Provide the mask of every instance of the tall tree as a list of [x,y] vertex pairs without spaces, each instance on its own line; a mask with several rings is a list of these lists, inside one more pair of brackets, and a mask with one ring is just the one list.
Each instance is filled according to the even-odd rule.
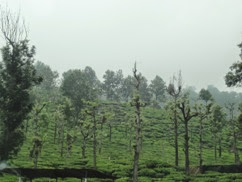
[[199,98],[204,101],[206,105],[207,105],[210,100],[210,102],[213,101],[213,99],[212,94],[208,91],[210,90],[202,89],[201,89],[199,93]]
[[41,84],[40,83],[39,87],[47,91],[51,91],[53,89],[57,86],[57,82],[58,74],[56,71],[52,71],[52,69],[47,65],[39,61],[37,61],[34,66],[35,66],[36,71],[37,75],[43,78],[43,80]]
[[174,129],[175,141],[174,140],[175,147],[175,165],[178,166],[179,159],[178,146],[178,125],[177,114],[177,101],[181,94],[182,90],[182,81],[181,72],[179,72],[178,78],[174,75],[167,88],[167,91],[169,95],[173,98],[174,107],[173,114]]
[[163,101],[165,96],[166,87],[165,83],[161,77],[156,75],[156,76],[152,81],[151,79],[151,84],[149,85],[151,92],[155,97],[155,100],[159,102]]
[[149,104],[150,104],[152,96],[148,83],[148,81],[140,72],[139,75],[140,79],[141,77],[140,87],[139,89],[140,99],[148,105]]
[[229,103],[225,106],[228,111],[229,111],[229,115],[230,129],[232,136],[232,150],[234,154],[234,160],[236,164],[240,164],[240,160],[238,148],[237,144],[238,146],[239,128],[239,124],[237,119],[236,121],[234,114],[235,116],[235,103]]
[[99,138],[99,145],[98,143],[99,147],[99,153],[100,155],[102,151],[103,139],[105,135],[104,130],[103,132],[103,127],[107,120],[107,117],[111,115],[110,113],[103,113],[101,117],[101,119],[99,123],[100,125],[100,130],[98,138]]
[[102,86],[102,88],[107,99],[113,101],[118,101],[120,100],[120,96],[121,88],[123,80],[123,75],[122,70],[119,70],[116,72],[109,70],[107,70],[103,76],[104,80]]
[[124,78],[122,83],[120,92],[122,97],[124,101],[128,102],[132,97],[134,89],[135,81],[133,77],[129,75],[125,78]]
[[93,131],[93,125],[91,120],[89,119],[91,118],[86,117],[85,120],[81,120],[79,124],[80,124],[80,130],[82,138],[82,142],[81,146],[82,150],[82,159],[85,159],[86,157],[86,146],[89,138]]
[[142,147],[142,126],[141,111],[141,107],[145,105],[141,103],[140,96],[140,88],[141,80],[142,78],[140,74],[137,74],[137,72],[136,63],[135,63],[133,71],[133,74],[136,81],[135,90],[135,92],[131,105],[135,107],[136,111],[135,110],[136,114],[135,125],[134,125],[136,132],[135,139],[134,154],[133,173],[133,182],[138,182],[138,176],[139,160],[140,154]]
[[32,159],[34,164],[34,168],[37,168],[38,162],[44,143],[46,136],[48,132],[48,120],[50,119],[47,113],[44,109],[46,105],[46,103],[42,104],[36,103],[32,113],[31,112],[33,119],[33,126],[34,124],[33,131],[33,146],[31,150],[29,155],[31,159]]
[[84,106],[85,101],[92,101],[96,99],[98,90],[97,85],[97,79],[95,76],[95,72],[88,67],[83,70],[76,69],[74,70],[70,70],[64,73],[63,74],[63,80],[61,85],[61,89],[64,95],[71,99],[72,102],[74,107],[74,114],[75,122],[77,123],[80,118],[80,113]]
[[37,77],[35,69],[33,65],[35,52],[35,46],[29,47],[26,30],[24,25],[21,21],[19,14],[13,14],[9,11],[5,11],[1,10],[0,25],[0,30],[2,34],[6,41],[6,45],[1,49],[2,58],[2,62],[0,62],[0,123],[1,127],[0,132],[0,160],[7,160],[11,154],[16,154],[18,151],[24,140],[24,134],[22,128],[23,122],[26,118],[28,114],[32,109],[33,103],[30,98],[30,94],[29,93],[33,86],[37,85],[41,82],[41,78]]
[[187,175],[191,174],[190,173],[190,169],[189,152],[189,137],[188,122],[194,117],[198,116],[198,113],[196,112],[192,112],[191,110],[191,106],[190,106],[188,98],[185,95],[179,102],[178,108],[179,108],[182,114],[182,117],[180,117],[181,120],[184,124],[185,131],[184,138],[185,143],[184,144],[185,162],[185,170]]
[[216,161],[217,159],[217,146],[219,143],[219,150],[221,153],[221,134],[223,126],[225,119],[225,115],[222,110],[222,109],[223,108],[218,105],[214,105],[212,109],[212,113],[210,121],[210,129],[213,136],[214,146],[214,157]]
[[89,115],[93,124],[92,127],[93,125],[93,132],[92,130],[93,136],[93,166],[95,170],[97,168],[97,164],[96,160],[97,156],[97,116],[98,104],[95,102],[88,102],[86,103],[87,107],[85,111],[86,114]]
[[[208,117],[211,112],[212,103],[213,99],[211,94],[208,90],[202,89],[201,89],[199,93],[199,99],[203,101],[197,108],[198,115],[199,117],[199,163],[200,169],[201,169],[203,162],[203,140],[204,120],[208,118]],[[204,102],[206,103],[203,103]]]

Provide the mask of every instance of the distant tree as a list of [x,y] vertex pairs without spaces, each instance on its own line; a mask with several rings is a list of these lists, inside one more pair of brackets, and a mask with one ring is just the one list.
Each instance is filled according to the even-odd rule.
[[109,70],[107,70],[103,76],[104,80],[102,86],[103,91],[107,99],[113,101],[118,101],[120,100],[120,96],[121,88],[123,80],[123,75],[122,70],[119,70],[116,72]]
[[99,82],[99,81],[94,70],[89,66],[86,66],[84,70],[82,71],[84,72],[86,76],[88,81],[93,84],[98,84]]
[[185,130],[184,139],[185,143],[184,143],[185,161],[185,170],[187,175],[191,174],[190,173],[190,169],[189,152],[189,135],[188,122],[194,117],[198,116],[198,113],[191,110],[191,107],[189,103],[189,99],[185,96],[179,101],[178,107],[180,110],[182,114],[182,117],[179,117],[182,122],[183,122]]
[[[242,86],[242,62],[240,61],[237,62],[232,64],[231,68],[230,66],[230,71],[226,74],[225,78],[225,82],[228,87],[238,86]],[[241,53],[240,56],[242,60],[242,43],[241,43],[237,46],[241,49]]]
[[124,78],[122,83],[120,92],[122,97],[124,100],[125,101],[127,102],[131,99],[133,94],[135,81],[133,77],[129,75],[125,78]]
[[96,99],[98,90],[97,85],[97,78],[95,78],[94,70],[93,72],[90,68],[91,67],[88,67],[83,70],[76,69],[74,70],[70,70],[64,73],[63,74],[63,80],[61,85],[61,89],[63,93],[64,96],[66,96],[71,99],[72,103],[74,107],[74,114],[75,122],[77,123],[80,118],[80,113],[81,111],[84,107],[84,102],[87,101],[92,101]]
[[166,88],[165,82],[163,80],[160,76],[156,76],[152,81],[151,79],[151,84],[149,85],[151,92],[155,97],[155,100],[159,102],[162,102],[164,100]]
[[241,98],[242,98],[240,93],[237,93],[233,91],[229,92],[225,91],[219,91],[215,86],[211,85],[209,85],[207,89],[212,95],[214,99],[215,102],[222,107],[226,104],[229,103],[234,103],[239,104],[241,100]]
[[193,104],[198,100],[199,96],[200,95],[196,92],[196,88],[193,86],[188,86],[183,89],[183,93],[187,93],[186,94],[188,97],[191,103],[192,104]]
[[14,14],[9,11],[3,11],[1,8],[0,17],[0,30],[7,44],[1,49],[2,58],[2,62],[0,62],[0,132],[0,160],[6,160],[10,158],[13,154],[17,154],[24,140],[24,135],[22,127],[24,121],[32,109],[33,103],[30,98],[30,91],[33,87],[41,82],[41,78],[36,75],[36,71],[33,65],[35,52],[35,46],[29,47],[27,37],[27,33],[24,25],[21,21],[19,14]]
[[95,92],[95,94],[98,96],[96,97],[101,96],[102,91],[101,84],[100,80],[97,77],[95,72],[90,66],[86,66],[84,70],[83,71],[85,74],[89,83],[90,83],[91,87]]
[[139,91],[140,97],[140,99],[144,102],[145,102],[146,105],[150,104],[152,96],[148,83],[148,81],[140,72],[139,77],[141,78]]
[[36,72],[37,75],[43,78],[43,80],[41,84],[40,83],[39,87],[47,91],[51,91],[53,89],[57,86],[57,82],[58,74],[56,71],[52,71],[52,69],[47,65],[39,61],[37,61],[34,66],[35,66]]
[[177,108],[177,101],[181,94],[182,90],[182,82],[181,71],[178,76],[178,78],[174,75],[167,88],[167,91],[169,95],[173,98],[173,103],[174,107],[173,112],[174,132],[175,138],[174,145],[175,143],[175,165],[178,166],[179,157],[178,148],[178,122],[177,117],[178,113]]
[[202,89],[201,89],[199,93],[199,98],[204,101],[207,106],[208,101],[209,102],[210,100],[210,102],[214,100],[213,99],[212,94],[208,91],[210,90]]

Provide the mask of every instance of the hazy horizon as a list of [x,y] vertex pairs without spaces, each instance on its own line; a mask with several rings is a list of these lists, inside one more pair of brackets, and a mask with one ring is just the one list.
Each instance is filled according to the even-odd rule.
[[108,69],[116,71],[121,68],[125,76],[132,74],[132,68],[136,60],[139,71],[150,81],[157,75],[162,77],[167,83],[173,74],[181,70],[185,85],[194,86],[198,89],[207,87],[207,85],[213,85],[221,90],[234,91],[241,91],[241,89],[231,88],[226,88],[224,77],[233,63],[239,60],[240,49],[236,46],[242,41],[242,19],[242,1],[238,0],[231,1],[225,0],[168,0],[155,1],[137,0],[130,1],[126,0],[119,0],[115,1],[107,0],[99,1],[95,0],[87,1],[69,0],[71,1],[57,0],[0,0],[0,2],[3,7],[7,4],[10,10],[15,11],[20,10],[28,25],[29,29],[29,38],[32,44],[36,46],[37,50],[36,59],[48,65],[61,74],[69,69],[83,69],[87,66],[91,66],[96,72],[97,76],[101,79],[104,72]]

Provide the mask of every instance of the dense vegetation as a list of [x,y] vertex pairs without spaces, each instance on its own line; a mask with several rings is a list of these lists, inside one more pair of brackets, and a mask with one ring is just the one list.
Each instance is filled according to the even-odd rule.
[[[216,87],[212,86],[197,92],[191,87],[183,88],[181,73],[175,75],[167,85],[160,75],[149,82],[137,69],[135,64],[132,74],[124,77],[122,70],[114,71],[109,69],[104,73],[102,83],[97,77],[94,70],[90,67],[68,70],[61,77],[47,65],[41,62],[34,63],[35,47],[29,48],[27,39],[19,40],[9,32],[3,36],[6,38],[6,45],[1,49],[3,60],[0,66],[0,157],[1,161],[0,170],[6,166],[13,167],[52,168],[91,168],[107,172],[119,178],[117,181],[156,181],[242,181],[242,174],[222,173],[207,171],[203,175],[200,170],[203,165],[211,165],[240,164],[240,156],[242,149],[241,137],[242,117],[241,93],[220,91]],[[230,86],[241,85],[241,63],[235,63],[225,78],[226,84]],[[17,181],[16,177],[3,174],[0,181]],[[34,181],[52,181],[47,178]],[[81,181],[76,179],[65,179],[65,181]],[[4,34],[4,23],[1,28]]]

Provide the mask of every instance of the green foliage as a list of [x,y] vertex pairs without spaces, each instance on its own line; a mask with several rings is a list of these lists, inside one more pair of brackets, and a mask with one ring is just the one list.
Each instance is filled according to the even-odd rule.
[[156,76],[152,81],[151,79],[151,84],[149,86],[152,93],[153,95],[154,93],[155,99],[155,100],[160,102],[164,100],[166,87],[165,84],[165,83],[161,77],[156,75]]
[[[230,66],[230,71],[226,74],[225,78],[225,82],[228,87],[239,86],[241,86],[242,80],[242,63],[241,61],[239,62],[240,61],[233,63],[231,67]],[[241,43],[237,46],[241,49],[241,53],[240,56],[242,60],[242,43]]]
[[224,107],[225,104],[232,103],[236,103],[238,106],[239,104],[240,103],[242,98],[242,94],[241,93],[237,93],[233,91],[230,92],[226,91],[219,91],[215,86],[211,85],[209,85],[207,89],[212,95],[212,98],[213,96],[215,102],[222,107]]
[[89,67],[88,67],[83,70],[77,70],[79,69],[72,70],[66,71],[68,72],[63,73],[63,80],[61,86],[61,92],[62,90],[64,96],[66,96],[71,99],[73,105],[75,109],[74,118],[75,116],[76,122],[79,118],[79,115],[81,111],[84,107],[84,102],[87,101],[91,101],[96,99],[97,97],[98,90],[97,86],[97,82],[98,82],[94,71]]
[[199,95],[200,99],[206,102],[207,103],[209,101],[213,101],[213,99],[211,94],[208,90],[202,89],[201,89],[199,93]]
[[146,168],[142,169],[138,172],[139,176],[152,177],[150,178],[155,177],[156,177],[156,172],[152,169],[151,169]]
[[152,96],[148,83],[148,80],[141,74],[139,74],[139,75],[141,79],[140,86],[139,90],[140,98],[146,105],[150,104]]
[[[184,140],[184,126],[181,121],[184,121],[183,113],[178,110],[177,106],[184,103],[186,107],[184,108],[185,114],[189,112],[193,114],[193,105],[188,106],[195,103],[189,101],[199,95],[194,90],[193,97],[188,97],[189,99],[180,98],[181,89],[180,78],[169,85],[172,92],[172,96],[177,97],[177,102],[167,102],[167,110],[150,107],[142,108],[151,102],[151,97],[157,85],[149,86],[147,81],[141,74],[140,93],[133,91],[134,81],[134,77],[129,76],[125,82],[120,73],[116,73],[121,81],[116,82],[118,86],[113,87],[114,95],[109,98],[109,100],[128,100],[132,97],[134,98],[128,103],[113,102],[101,100],[95,103],[98,92],[100,96],[99,83],[94,72],[89,66],[82,70],[71,70],[65,73],[61,87],[62,94],[55,88],[55,93],[50,97],[49,91],[44,92],[45,88],[40,87],[34,91],[36,104],[25,123],[29,128],[24,142],[20,152],[17,157],[10,161],[11,166],[34,167],[29,157],[38,158],[38,168],[93,168],[93,163],[94,155],[96,155],[97,164],[97,169],[103,171],[108,172],[119,178],[117,181],[131,181],[133,162],[133,154],[132,150],[134,146],[135,136],[135,121],[137,112],[133,106],[138,103],[141,108],[142,115],[141,119],[142,123],[142,132],[140,136],[142,139],[142,151],[140,155],[139,176],[139,181],[234,181],[242,179],[242,175],[214,173],[204,174],[193,174],[188,178],[184,172],[184,156],[183,152]],[[232,164],[234,156],[231,151],[229,123],[225,121],[225,115],[222,110],[222,107],[215,106],[211,108],[213,112],[208,121],[204,121],[203,146],[203,156],[204,164]],[[197,168],[199,155],[198,153],[199,141],[199,118],[192,119],[188,126],[189,132],[189,148],[190,162],[191,166]],[[174,147],[174,122],[169,121],[174,119],[174,111],[176,111],[178,126],[179,166],[175,168],[173,165],[175,156]],[[239,94],[218,92],[214,92],[209,95],[207,90],[200,91],[200,98],[209,102],[207,106],[210,107],[211,96],[215,93],[220,96],[215,99],[225,96],[231,100],[235,98],[240,99]],[[213,157],[214,134],[219,138],[225,139],[221,144],[223,147],[223,156],[216,160]],[[11,135],[11,139],[8,144],[14,146],[21,143],[23,135],[22,130],[18,128],[21,132],[15,132],[22,135]],[[204,114],[208,114],[206,105],[199,100],[195,111]],[[93,154],[94,145],[103,152]],[[36,114],[43,104],[47,104],[39,115]],[[9,176],[4,177],[9,181],[16,181],[16,178]],[[95,182],[107,181],[108,180],[88,179],[88,181]],[[81,180],[69,178],[64,181],[74,182]],[[81,154],[85,143],[85,157]],[[39,132],[35,135],[35,122]],[[4,128],[3,122],[0,122],[0,129]],[[242,122],[242,116],[238,116],[238,121]],[[44,103],[49,97],[52,102]],[[239,140],[237,148],[241,148],[241,143]],[[48,180],[50,179],[40,179],[35,181]],[[94,130],[96,133],[96,138],[94,138]],[[0,181],[6,180],[0,177]],[[94,127],[94,117],[96,126]],[[153,90],[150,88],[154,86]]]
[[40,88],[48,91],[49,91],[49,92],[57,86],[57,80],[56,80],[58,77],[58,73],[56,71],[52,71],[50,67],[47,65],[39,61],[37,61],[34,66],[35,66],[36,72],[37,75],[41,77],[42,77],[43,81],[42,82],[38,87],[42,87]]
[[213,134],[217,134],[217,133],[221,132],[222,129],[224,125],[225,120],[225,116],[224,112],[223,112],[221,107],[217,105],[215,105],[212,109],[212,113],[210,122],[211,128],[211,130]]
[[225,82],[228,87],[239,86],[241,86],[241,82],[242,82],[241,78],[242,66],[242,62],[235,62],[237,63],[233,63],[233,64],[230,68],[231,71],[228,72],[225,77]]
[[[122,91],[121,87],[123,80],[123,75],[122,70],[119,70],[116,72],[109,70],[107,70],[103,76],[104,80],[102,87],[104,94],[108,100],[115,101],[121,100],[120,99],[120,94]],[[126,91],[125,92],[123,87],[123,95],[127,95]],[[126,84],[128,84],[127,82]],[[129,87],[128,85],[127,87]]]
[[124,100],[127,102],[132,98],[134,90],[134,78],[132,76],[128,75],[125,79],[124,77],[121,87],[120,92],[121,96],[123,99]]
[[28,114],[32,110],[33,103],[30,99],[30,91],[33,86],[38,84],[41,82],[41,78],[36,75],[36,71],[33,65],[35,52],[35,46],[29,48],[28,42],[29,41],[25,40],[18,43],[8,44],[1,49],[2,55],[2,61],[0,64],[0,120],[1,124],[0,141],[0,159],[5,160],[9,158],[11,154],[16,154],[19,148],[22,144],[24,139],[24,135],[22,130],[21,130],[24,119],[26,119]]

